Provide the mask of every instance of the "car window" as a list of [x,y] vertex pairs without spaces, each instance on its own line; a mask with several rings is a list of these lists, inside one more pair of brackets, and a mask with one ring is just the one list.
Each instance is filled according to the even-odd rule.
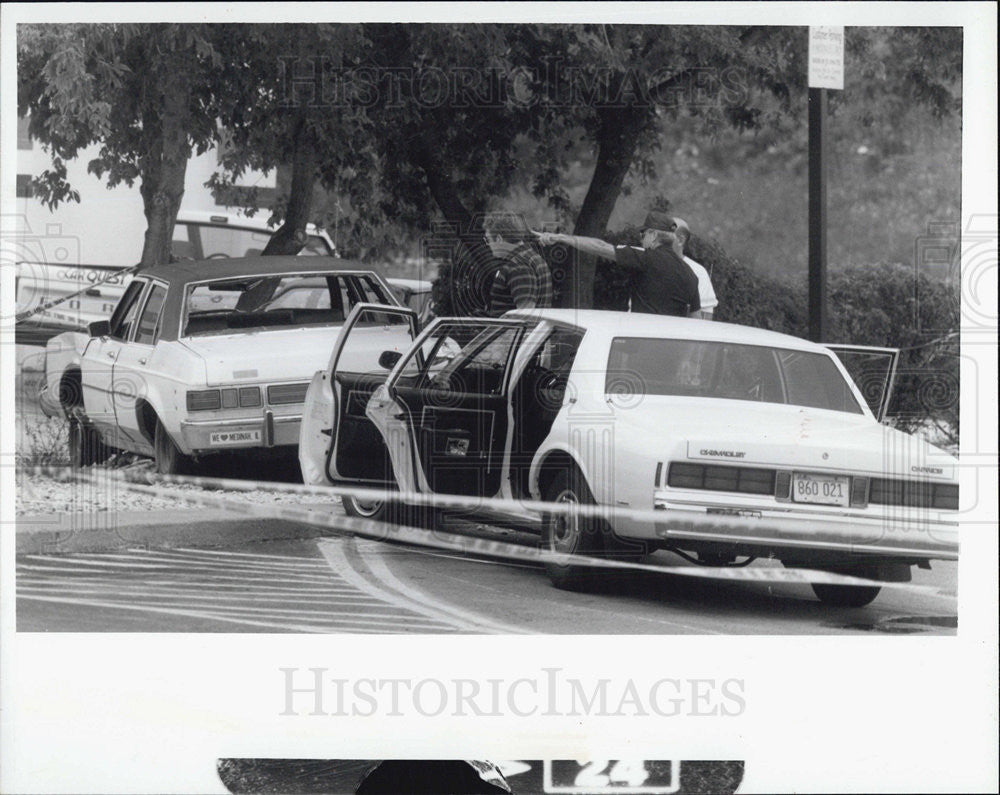
[[721,342],[651,338],[616,338],[611,344],[605,390],[608,395],[680,395],[789,404],[862,414],[846,380],[827,354]]
[[135,339],[135,343],[146,344],[154,344],[158,333],[159,321],[164,300],[166,296],[166,287],[159,284],[154,284],[150,291],[138,323]]
[[498,325],[483,323],[468,322],[463,324],[441,323],[404,365],[397,380],[397,385],[476,394],[499,394],[503,387],[504,378],[514,349],[522,330],[520,326]]
[[222,279],[189,286],[186,297],[184,336],[233,333],[244,330],[303,327],[342,324],[346,318],[343,298],[343,279],[339,274],[319,273],[278,275]]
[[109,337],[120,340],[127,340],[136,318],[140,295],[148,282],[144,280],[133,280],[128,286],[113,314],[110,323]]

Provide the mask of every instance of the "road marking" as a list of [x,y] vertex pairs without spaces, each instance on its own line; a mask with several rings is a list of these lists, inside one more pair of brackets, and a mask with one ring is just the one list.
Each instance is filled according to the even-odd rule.
[[437,600],[415,587],[402,582],[390,570],[381,554],[384,546],[378,542],[352,539],[359,555],[372,573],[379,581],[413,602],[440,613],[453,616],[459,620],[479,627],[484,631],[494,634],[532,634],[526,629],[493,621],[486,617]]
[[345,544],[349,539],[340,540],[319,540],[317,545],[332,570],[356,588],[369,594],[376,598],[422,616],[435,620],[444,628],[466,632],[479,633],[483,631],[482,626],[487,622],[471,621],[460,618],[448,612],[444,612],[432,606],[424,604],[405,595],[401,595],[372,583],[360,573],[345,553]]
[[18,600],[66,604],[83,608],[123,610],[236,624],[268,631],[278,630],[323,633],[453,632],[465,628],[415,609],[400,610],[400,605],[367,588],[356,588],[351,571],[347,579],[329,565],[326,557],[280,556],[187,549],[183,550],[136,550],[130,553],[91,553],[53,556],[29,555],[17,559]]

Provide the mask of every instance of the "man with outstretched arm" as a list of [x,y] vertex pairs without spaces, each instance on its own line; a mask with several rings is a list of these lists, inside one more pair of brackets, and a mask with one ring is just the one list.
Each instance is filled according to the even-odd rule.
[[611,260],[632,271],[631,296],[632,311],[685,317],[700,316],[701,306],[698,277],[684,259],[682,245],[676,233],[677,224],[668,214],[652,211],[647,214],[642,230],[641,247],[615,246],[599,239],[555,233],[537,233],[540,245],[563,243],[585,253]]

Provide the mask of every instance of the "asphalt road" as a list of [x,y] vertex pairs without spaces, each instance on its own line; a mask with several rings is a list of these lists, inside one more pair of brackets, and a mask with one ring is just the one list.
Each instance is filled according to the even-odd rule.
[[[556,590],[539,566],[339,536],[315,540],[263,542],[232,549],[129,550],[115,553],[19,556],[17,563],[17,623],[19,631],[417,633],[675,634],[954,634],[957,626],[957,602],[953,597],[888,587],[866,608],[832,608],[818,603],[808,585],[712,580],[672,573],[641,571],[615,576],[597,589],[582,593]],[[914,584],[956,590],[957,565],[936,562],[931,572],[916,570]],[[468,534],[530,545],[534,536],[482,526],[463,526]],[[673,555],[659,551],[649,561],[664,566],[686,565]],[[764,560],[753,567],[779,567]]]

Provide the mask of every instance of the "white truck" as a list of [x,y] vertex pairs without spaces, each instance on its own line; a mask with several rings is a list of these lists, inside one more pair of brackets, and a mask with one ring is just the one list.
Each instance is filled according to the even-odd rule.
[[[41,345],[54,335],[68,331],[85,331],[91,322],[109,318],[131,279],[134,271],[124,266],[98,265],[80,265],[23,260],[16,263],[16,304],[19,321],[16,326],[16,342],[23,344]],[[172,254],[180,260],[196,260],[237,258],[260,255],[276,229],[263,220],[207,211],[180,210],[172,241]],[[429,317],[431,288],[430,281],[388,278],[387,282],[402,303],[414,309],[424,321]],[[338,256],[334,242],[324,230],[309,223],[306,228],[307,241],[299,256]]]

